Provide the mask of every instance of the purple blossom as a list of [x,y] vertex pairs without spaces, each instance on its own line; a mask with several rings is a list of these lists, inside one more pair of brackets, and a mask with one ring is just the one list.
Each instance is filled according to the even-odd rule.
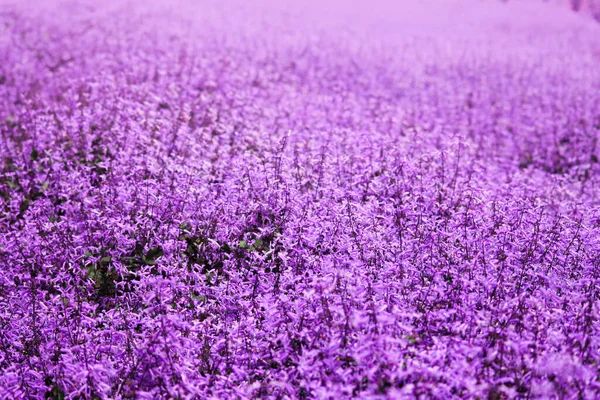
[[595,2],[577,2],[578,14],[561,2],[482,2],[455,0],[430,5],[415,1],[338,4],[334,1],[130,1],[53,0],[0,2],[0,397],[68,399],[317,398],[600,398],[600,207],[600,67],[600,25],[593,19]]

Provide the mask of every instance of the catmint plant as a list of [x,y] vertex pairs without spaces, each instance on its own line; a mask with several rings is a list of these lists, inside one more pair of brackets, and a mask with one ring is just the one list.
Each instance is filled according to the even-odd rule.
[[412,1],[375,1],[376,8],[359,2],[193,1],[0,0],[0,397],[22,399],[190,399],[251,398],[293,399],[398,398],[569,398],[600,398],[600,162],[600,25],[583,13],[572,13],[569,3],[585,11],[587,2],[436,2],[435,7]]

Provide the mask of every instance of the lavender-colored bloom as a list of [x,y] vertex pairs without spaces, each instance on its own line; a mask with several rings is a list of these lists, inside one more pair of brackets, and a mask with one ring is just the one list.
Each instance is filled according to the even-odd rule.
[[[107,1],[76,0],[0,1],[0,398],[133,398],[214,399],[227,398],[600,398],[600,162],[600,24],[558,2],[395,1],[360,2],[241,0]],[[593,2],[583,2],[580,9],[594,11]]]

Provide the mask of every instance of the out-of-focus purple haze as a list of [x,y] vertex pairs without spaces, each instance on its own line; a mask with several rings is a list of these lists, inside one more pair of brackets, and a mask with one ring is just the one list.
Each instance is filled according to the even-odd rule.
[[575,13],[569,1],[424,0],[420,1],[130,0],[0,0],[0,398],[66,399],[354,398],[564,398],[591,399],[600,398],[600,147],[600,26],[595,1],[584,1]]

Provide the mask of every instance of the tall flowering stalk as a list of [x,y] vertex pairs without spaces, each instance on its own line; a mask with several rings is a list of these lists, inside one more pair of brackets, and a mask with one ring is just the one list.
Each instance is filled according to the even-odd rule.
[[600,26],[545,3],[440,3],[439,18],[421,4],[382,2],[380,14],[352,1],[341,10],[328,2],[289,4],[267,1],[134,1],[49,0],[36,2],[0,2],[0,397],[5,398],[411,398],[600,398],[600,294],[600,148]]

